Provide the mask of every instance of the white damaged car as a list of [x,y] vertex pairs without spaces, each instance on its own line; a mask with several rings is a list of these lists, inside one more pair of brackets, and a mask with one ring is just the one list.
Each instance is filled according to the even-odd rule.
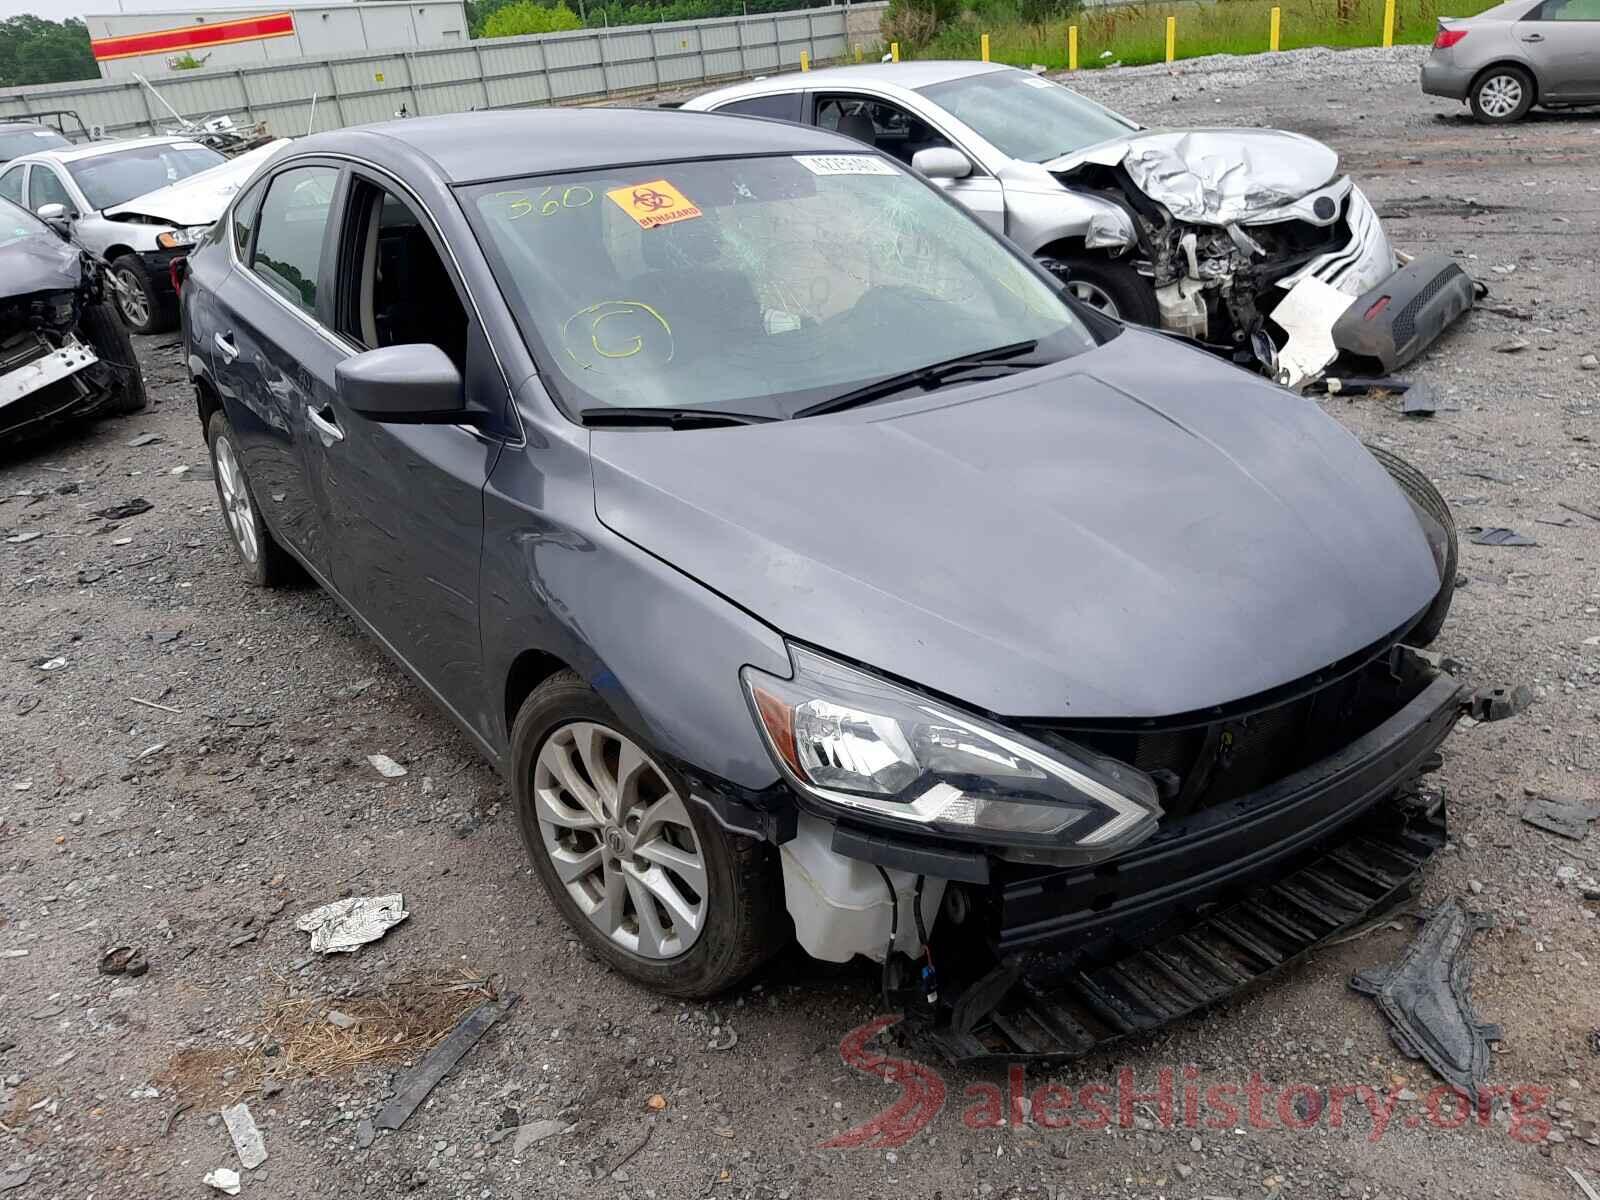
[[117,311],[132,333],[158,333],[176,327],[176,294],[169,268],[221,214],[234,193],[287,140],[280,140],[231,159],[184,136],[161,136],[48,149],[11,160],[0,175],[0,195],[48,220],[67,222],[75,241],[109,261]]
[[1368,369],[1390,370],[1415,356],[1472,303],[1473,283],[1460,267],[1440,255],[1402,266],[1370,204],[1327,146],[1295,133],[1260,129],[1150,130],[1051,80],[1014,68],[982,62],[922,61],[830,69],[758,79],[697,96],[682,107],[819,125],[865,142],[911,166],[1049,267],[1078,299],[1113,316],[1187,336],[1242,362],[1257,362],[1291,386],[1312,378],[1342,353]]

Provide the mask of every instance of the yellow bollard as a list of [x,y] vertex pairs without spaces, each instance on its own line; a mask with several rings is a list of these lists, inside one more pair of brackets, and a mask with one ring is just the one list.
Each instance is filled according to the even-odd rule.
[[801,50],[800,55],[800,70],[803,72],[808,72],[810,68],[809,53],[805,50]]
[[[1166,21],[1166,63],[1172,63],[1175,58],[1176,36],[1176,16],[1167,16]],[[1387,0],[1392,6],[1394,0]]]
[[1270,11],[1270,50],[1276,53],[1280,48],[1280,30],[1281,8],[1275,5]]
[[855,60],[859,65],[863,60],[863,47],[859,44],[855,44]]
[[986,63],[990,61],[990,35],[984,32],[981,36],[981,60]]
[[892,62],[896,63],[900,62],[900,50],[898,42],[892,42],[890,48]]
[[1387,48],[1393,45],[1395,19],[1396,10],[1394,0],[1386,0],[1384,14],[1383,46]]
[[1068,27],[1068,70],[1074,70],[1078,69],[1078,27],[1073,25]]

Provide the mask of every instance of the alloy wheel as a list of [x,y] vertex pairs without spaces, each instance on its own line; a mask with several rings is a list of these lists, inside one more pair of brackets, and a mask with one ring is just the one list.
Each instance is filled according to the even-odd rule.
[[1508,116],[1518,108],[1523,98],[1523,85],[1517,77],[1507,74],[1492,76],[1481,85],[1478,96],[1479,106],[1486,115],[1498,118]]
[[691,948],[705,927],[708,910],[706,861],[682,796],[648,754],[624,734],[599,723],[574,722],[558,727],[541,746],[533,770],[534,809],[544,850],[563,886],[594,927],[615,944],[643,958],[658,961],[676,958]]
[[1089,306],[1111,317],[1121,317],[1117,305],[1108,293],[1095,284],[1081,279],[1069,279],[1066,285],[1067,289],[1075,298]]
[[133,271],[124,269],[115,273],[119,286],[116,290],[116,305],[124,319],[131,327],[144,328],[150,321],[150,306],[141,282]]
[[254,515],[243,473],[228,438],[224,436],[216,438],[213,454],[218,485],[225,516],[241,554],[248,563],[255,565],[260,552]]

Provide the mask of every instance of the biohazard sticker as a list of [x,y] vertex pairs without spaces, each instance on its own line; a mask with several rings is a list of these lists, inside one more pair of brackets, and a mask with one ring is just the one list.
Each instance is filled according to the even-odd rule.
[[840,155],[794,155],[794,160],[816,175],[896,175],[897,170],[881,157],[864,154],[844,154]]
[[703,211],[665,179],[609,190],[606,194],[644,229],[700,217]]

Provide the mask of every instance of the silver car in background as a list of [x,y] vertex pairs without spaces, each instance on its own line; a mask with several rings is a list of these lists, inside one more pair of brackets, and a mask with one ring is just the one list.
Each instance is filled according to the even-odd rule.
[[[1431,260],[1398,280],[1392,296],[1371,294],[1397,276],[1398,260],[1374,211],[1330,148],[1305,136],[1271,129],[1150,130],[1047,78],[1011,67],[972,61],[916,61],[790,73],[731,86],[693,98],[682,107],[817,125],[853,137],[911,166],[1051,270],[1078,299],[1113,316],[1198,339],[1240,361],[1258,363],[1291,385],[1311,377],[1331,360],[1335,345],[1328,332],[1338,318],[1365,297],[1362,312],[1410,314],[1401,331],[1383,330],[1384,353],[1349,346],[1388,369],[1422,348],[1470,302],[1470,284],[1455,265]],[[1353,332],[1370,341],[1377,324]]]
[[1600,0],[1511,0],[1470,18],[1441,18],[1432,52],[1420,71],[1423,93],[1465,101],[1478,121],[1491,124],[1518,121],[1536,104],[1547,109],[1600,103]]

